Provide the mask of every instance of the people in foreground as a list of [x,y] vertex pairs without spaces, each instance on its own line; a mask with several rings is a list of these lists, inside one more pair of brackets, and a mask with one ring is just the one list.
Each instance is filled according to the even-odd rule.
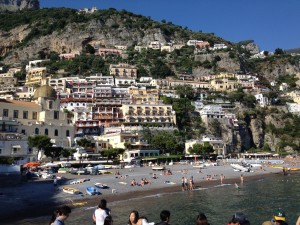
[[199,215],[197,217],[196,221],[196,225],[209,225],[207,218],[204,213],[199,213]]
[[139,220],[139,215],[138,211],[134,210],[129,214],[129,216],[128,225],[137,225]]
[[250,225],[250,223],[247,218],[245,214],[241,212],[237,212],[233,215],[232,219],[229,224],[234,225]]
[[166,210],[162,210],[160,214],[160,216],[161,222],[154,224],[157,225],[169,225],[170,217],[170,211]]
[[113,225],[113,220],[111,216],[109,214],[106,218],[105,216],[104,223],[104,225]]
[[[278,208],[274,210],[273,217],[270,222],[271,222],[272,225],[287,225],[286,220],[286,216],[285,211],[280,208]],[[266,221],[263,223],[265,223],[270,221]]]
[[93,221],[94,221],[96,225],[104,225],[104,221],[106,217],[110,214],[109,209],[107,207],[107,201],[104,199],[102,199],[99,204],[97,209],[95,211],[93,215]]
[[71,213],[71,210],[69,206],[63,205],[65,206],[62,206],[56,209],[53,214],[50,222],[49,225],[62,225],[66,224],[63,222],[68,218],[70,213]]

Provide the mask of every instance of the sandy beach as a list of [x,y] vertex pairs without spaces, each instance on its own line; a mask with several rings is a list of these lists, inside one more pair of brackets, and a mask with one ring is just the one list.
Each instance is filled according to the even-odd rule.
[[[37,179],[19,184],[0,187],[0,202],[1,206],[0,213],[1,220],[0,224],[5,224],[29,218],[47,215],[51,215],[56,206],[63,204],[67,204],[72,207],[94,206],[98,205],[100,199],[105,198],[109,202],[118,201],[161,193],[181,191],[181,178],[185,177],[189,178],[193,176],[196,188],[220,185],[220,176],[222,173],[225,177],[223,181],[224,184],[240,184],[240,175],[243,174],[244,182],[260,179],[266,176],[282,174],[282,169],[263,165],[263,169],[259,168],[255,168],[253,172],[237,172],[232,169],[230,165],[213,166],[209,166],[199,172],[199,168],[195,168],[191,165],[175,165],[166,167],[171,170],[172,175],[165,175],[160,171],[154,171],[149,167],[141,167],[129,169],[119,169],[120,175],[115,175],[116,169],[111,169],[111,174],[97,175],[75,175],[67,173],[65,174],[56,174],[65,178],[59,180],[59,190],[55,190],[53,184],[53,180]],[[109,189],[99,189],[102,195],[94,196],[90,196],[86,194],[85,188],[88,186],[93,186],[96,182],[108,184]],[[82,194],[76,195],[68,194],[62,191],[62,186],[67,186],[76,188],[80,190]],[[143,186],[130,186],[131,180],[134,179],[139,183],[143,177],[152,182]],[[83,183],[74,184],[70,184],[71,182],[83,178],[91,179]],[[207,174],[211,176],[213,180],[207,180]],[[153,173],[156,173],[157,179],[151,177]]]

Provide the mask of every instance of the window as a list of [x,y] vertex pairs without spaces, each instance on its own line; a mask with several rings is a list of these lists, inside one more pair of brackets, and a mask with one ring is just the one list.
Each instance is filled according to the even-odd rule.
[[18,118],[18,113],[19,111],[18,110],[14,110],[13,113],[13,118]]
[[70,134],[69,130],[66,130],[66,137],[69,137],[70,135]]
[[3,109],[3,115],[4,117],[8,117],[9,110],[7,109]]
[[21,133],[25,135],[25,130],[23,129],[22,128]]
[[49,101],[49,109],[52,109],[53,107],[53,102],[51,101]]
[[2,154],[2,149],[0,149],[0,154]]
[[54,134],[54,136],[58,136],[58,131],[59,130],[55,129]]
[[37,119],[37,112],[32,112],[32,119]]
[[23,119],[28,119],[28,111],[23,111]]
[[54,119],[59,119],[59,111],[54,111]]
[[39,128],[35,128],[35,134],[37,134],[38,136],[39,132]]
[[48,129],[46,127],[45,131],[45,135],[48,135]]
[[15,154],[18,152],[18,148],[13,148],[13,149],[12,153]]

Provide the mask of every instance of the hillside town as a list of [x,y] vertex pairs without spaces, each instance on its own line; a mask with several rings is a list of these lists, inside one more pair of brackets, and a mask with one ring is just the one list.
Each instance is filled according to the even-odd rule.
[[[81,138],[87,138],[93,142],[93,148],[77,150],[77,160],[80,155],[101,156],[101,152],[111,148],[122,148],[126,150],[120,159],[129,162],[136,157],[157,156],[161,153],[158,149],[151,148],[148,143],[141,139],[139,132],[146,127],[155,130],[173,131],[177,129],[176,122],[176,113],[171,104],[164,104],[160,97],[181,98],[176,92],[176,86],[190,86],[198,100],[193,102],[194,110],[207,126],[211,120],[216,119],[234,128],[239,127],[236,115],[227,108],[234,108],[234,104],[224,101],[219,103],[206,105],[203,102],[210,92],[231,92],[241,88],[245,91],[254,95],[257,103],[261,108],[270,105],[270,100],[265,95],[267,88],[259,84],[259,78],[252,74],[229,73],[225,72],[196,78],[191,75],[181,74],[178,78],[154,79],[150,77],[137,77],[137,66],[124,63],[109,65],[109,76],[104,76],[100,74],[84,77],[75,76],[55,78],[47,72],[47,68],[39,66],[44,60],[32,60],[26,67],[26,79],[23,84],[14,75],[21,69],[17,67],[9,68],[7,72],[0,74],[0,90],[1,146],[0,151],[1,157],[12,157],[20,163],[45,159],[43,154],[37,155],[36,149],[28,147],[28,137],[34,135],[46,135],[51,138],[51,143],[55,146],[65,148],[79,148],[75,141]],[[220,137],[204,135],[196,140],[186,140],[184,154],[189,154],[193,144],[206,142],[212,145],[216,155],[227,155],[233,149],[228,149]],[[115,48],[98,48],[98,57],[104,57],[108,54],[122,55],[126,50],[127,46],[115,46]],[[163,45],[157,42],[152,42],[147,46],[135,46],[134,50],[139,51],[143,48],[150,48],[165,51],[170,51],[179,45]],[[299,112],[299,95],[295,92],[288,93],[295,103],[289,103],[287,106],[290,112]],[[210,44],[197,40],[190,40],[185,44],[195,46],[197,50],[204,49]],[[72,60],[80,53],[60,53],[60,60]],[[222,49],[228,47],[223,44],[216,44],[212,50]],[[289,88],[287,83],[280,84],[280,90],[285,91]],[[129,143],[132,148],[127,148]]]

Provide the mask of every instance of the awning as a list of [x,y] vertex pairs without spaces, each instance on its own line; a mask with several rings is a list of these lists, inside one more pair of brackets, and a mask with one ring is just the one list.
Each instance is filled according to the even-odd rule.
[[21,145],[13,145],[12,148],[21,148]]
[[157,160],[157,158],[145,158],[141,160],[146,161]]

